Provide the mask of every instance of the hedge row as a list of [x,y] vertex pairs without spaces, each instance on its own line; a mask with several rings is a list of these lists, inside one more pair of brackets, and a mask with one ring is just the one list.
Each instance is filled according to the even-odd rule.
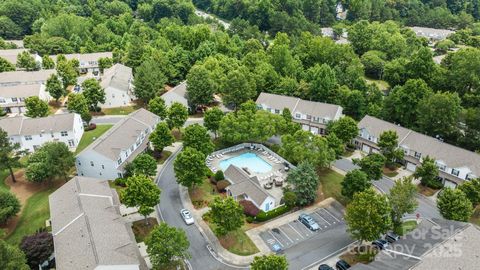
[[251,220],[253,221],[262,222],[270,220],[290,211],[290,209],[288,206],[284,205],[267,212],[262,211]]

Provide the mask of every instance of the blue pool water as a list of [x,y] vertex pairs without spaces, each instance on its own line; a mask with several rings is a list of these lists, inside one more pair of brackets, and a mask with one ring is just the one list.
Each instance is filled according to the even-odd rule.
[[224,172],[230,165],[234,165],[240,168],[247,167],[251,172],[260,173],[266,173],[272,170],[272,166],[264,160],[256,155],[255,153],[246,153],[224,160],[220,161],[219,165]]

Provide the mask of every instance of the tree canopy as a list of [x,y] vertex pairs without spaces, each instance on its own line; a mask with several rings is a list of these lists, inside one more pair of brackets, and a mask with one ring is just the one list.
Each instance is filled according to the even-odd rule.
[[447,187],[439,194],[437,202],[437,206],[442,216],[447,219],[452,220],[467,222],[470,218],[473,213],[473,208],[472,204],[468,198],[462,190],[458,189],[452,189]]
[[317,192],[319,184],[319,180],[314,167],[311,163],[306,162],[302,162],[295,168],[290,171],[288,175],[286,180],[289,185],[296,196],[296,204],[300,206],[308,205],[314,202],[317,197]]
[[229,232],[237,229],[244,225],[244,218],[243,207],[234,199],[230,196],[223,198],[216,196],[213,201],[209,204],[210,210],[209,214],[212,219],[212,221],[217,227],[217,234],[224,235]]
[[193,148],[189,147],[185,147],[178,155],[174,162],[174,169],[176,178],[178,183],[189,188],[202,183],[206,177],[208,169],[205,164],[205,155],[201,152]]
[[151,231],[145,242],[147,246],[147,252],[154,267],[160,269],[167,266],[177,260],[189,258],[188,247],[189,249],[190,244],[184,231],[180,229],[170,226],[166,223],[162,222]]

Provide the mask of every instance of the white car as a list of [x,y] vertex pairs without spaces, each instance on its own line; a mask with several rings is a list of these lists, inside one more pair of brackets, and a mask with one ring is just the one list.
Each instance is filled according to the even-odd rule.
[[182,209],[180,212],[181,215],[187,225],[190,225],[194,223],[194,220],[190,212],[186,209]]

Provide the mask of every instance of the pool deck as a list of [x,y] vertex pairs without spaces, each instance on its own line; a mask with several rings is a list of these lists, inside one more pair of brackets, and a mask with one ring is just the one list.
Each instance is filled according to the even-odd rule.
[[[259,185],[271,196],[275,199],[275,205],[278,206],[283,196],[283,192],[282,188],[286,185],[285,181],[287,176],[287,171],[285,171],[285,164],[288,162],[282,158],[275,157],[271,154],[271,150],[266,151],[265,149],[256,150],[252,150],[248,148],[241,147],[237,147],[239,150],[234,150],[230,152],[226,151],[218,151],[221,152],[226,152],[223,154],[213,154],[209,156],[209,159],[207,159],[207,166],[215,173],[220,167],[220,162],[224,160],[238,156],[245,153],[253,153],[273,167],[268,173],[262,173],[250,172],[251,176],[257,176],[259,181]],[[264,188],[264,184],[272,181],[275,179],[282,179],[284,183],[283,186],[275,186],[275,184],[272,185],[272,188],[268,189]]]

